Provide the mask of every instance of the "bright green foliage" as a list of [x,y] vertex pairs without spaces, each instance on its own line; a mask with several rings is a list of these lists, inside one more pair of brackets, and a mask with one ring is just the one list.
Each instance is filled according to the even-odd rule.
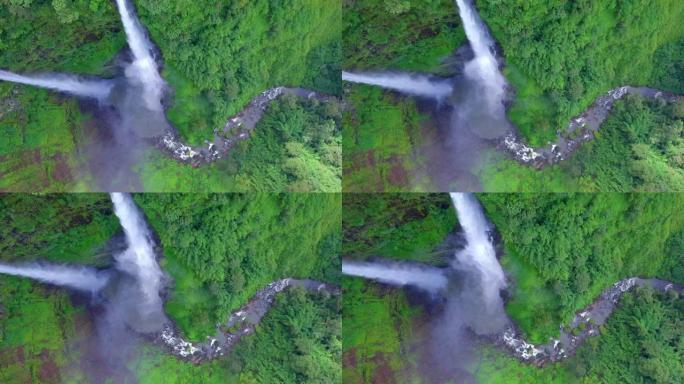
[[[448,195],[444,194],[369,194],[355,193],[343,195],[343,258],[361,259],[376,256],[398,260],[411,260],[440,265],[452,255],[434,251],[455,228],[456,216]],[[417,356],[408,348],[414,336],[414,322],[421,313],[419,309],[409,306],[403,291],[383,288],[358,278],[344,277],[342,281],[343,297],[344,383],[362,383],[393,379],[403,383],[419,383],[419,377],[410,373],[416,365]]]
[[229,191],[244,192],[248,191],[337,192],[341,190],[341,152],[339,123],[340,119],[339,104],[335,101],[320,103],[315,100],[304,101],[293,97],[285,96],[270,105],[264,116],[252,133],[250,139],[239,142],[226,159],[196,169],[178,163],[155,151],[148,154],[141,170],[144,187],[146,191]]
[[339,315],[339,298],[304,293],[295,289],[285,293],[278,297],[275,304],[257,328],[256,334],[244,336],[230,356],[197,366],[187,363],[179,363],[177,358],[161,353],[157,349],[145,348],[135,362],[132,368],[137,374],[142,384],[182,384],[186,383],[209,384],[213,383],[264,384],[275,382],[323,384],[340,382],[341,371],[339,363],[341,352],[341,319]]
[[577,357],[571,366],[576,375],[584,377],[582,383],[609,382],[618,382],[628,384],[653,383],[675,383],[684,381],[684,352],[681,347],[684,325],[682,318],[684,311],[684,299],[676,295],[662,295],[654,293],[651,289],[640,289],[621,298],[620,308],[613,313],[600,337],[593,339],[580,350]]
[[[0,5],[0,68],[9,70],[34,72],[43,71],[64,71],[95,74],[103,74],[104,64],[112,59],[118,50],[124,46],[125,38],[113,3],[106,0],[33,0],[20,2],[20,7],[15,0],[1,0],[0,4],[9,2],[10,5]],[[0,92],[3,88],[11,86],[1,83]]]
[[678,41],[660,47],[655,53],[655,63],[653,71],[653,79],[654,85],[661,89],[676,93],[684,93],[684,37]]
[[336,102],[321,104],[315,101],[304,104],[298,103],[294,97],[285,97],[280,101],[273,104],[250,140],[242,143],[232,151],[230,156],[237,171],[236,184],[238,190],[309,192],[313,191],[336,192],[341,190],[341,138],[339,126],[340,119],[339,108]]
[[343,127],[343,145],[344,150],[343,165],[343,187],[345,191],[359,192],[364,191],[397,192],[405,190],[417,182],[412,175],[419,164],[413,147],[423,140],[420,136],[426,134],[421,127],[425,122],[426,118],[418,113],[415,102],[409,99],[399,101],[393,96],[385,93],[379,88],[355,85],[345,99],[352,107],[344,114]]
[[569,173],[579,178],[579,185],[585,189],[608,191],[684,191],[684,114],[680,116],[676,109],[684,100],[670,104],[655,102],[647,102],[638,97],[629,97],[623,102],[617,103],[613,110],[613,114],[603,125],[596,141],[588,144],[577,153],[576,158],[564,166]]
[[679,236],[684,228],[684,197],[674,194],[483,194],[480,198],[489,217],[497,227],[507,252],[503,260],[504,266],[514,277],[514,291],[506,309],[534,342],[542,342],[557,334],[558,325],[567,322],[576,311],[586,306],[604,289],[619,279],[634,276],[672,276],[666,269],[682,263],[683,253],[669,253],[676,249]]
[[[448,74],[450,69],[441,65],[443,60],[465,41],[455,5],[452,0],[411,0],[401,1],[364,0],[343,3],[343,44],[345,69],[381,70],[390,69]],[[418,113],[414,101],[409,99],[398,99],[374,87],[354,85],[345,97],[351,108],[344,116],[343,126],[344,170],[344,189],[350,191],[385,191],[420,190],[426,180],[415,180],[414,170],[421,166],[422,161],[414,152],[417,145],[430,139],[430,129],[423,129],[427,118]]]
[[406,259],[427,262],[439,260],[439,256],[432,252],[454,228],[457,219],[447,194],[345,194],[343,200],[343,257],[364,259],[370,256],[380,256],[395,259]]
[[420,311],[409,306],[403,292],[394,290],[386,291],[361,279],[345,277],[342,281],[343,285],[343,299],[342,314],[344,323],[343,332],[343,383],[367,383],[381,380],[405,382],[419,379],[412,373],[415,369],[415,357],[407,347],[413,336],[413,323]]
[[339,273],[339,243],[341,196],[334,194],[211,194],[166,194],[148,195],[144,194],[135,196],[160,236],[165,255],[164,266],[175,279],[174,290],[166,304],[166,309],[190,338],[201,339],[212,333],[216,323],[227,318],[229,312],[244,304],[255,292],[274,280],[289,277],[310,277],[333,282]]
[[0,259],[9,262],[24,260],[45,260],[57,262],[95,263],[102,264],[107,261],[106,255],[94,255],[105,242],[120,229],[118,221],[113,215],[111,203],[106,195],[100,194],[55,194],[40,196],[20,194],[0,194]]
[[343,17],[344,29],[343,33],[344,65],[345,69],[396,69],[429,72],[445,72],[438,68],[444,58],[451,54],[465,39],[453,0],[362,0],[355,1],[343,2]]
[[70,339],[76,331],[72,320],[77,310],[71,305],[68,295],[63,292],[52,292],[48,289],[36,285],[24,279],[2,276],[0,280],[0,383],[60,383],[60,370],[66,368],[77,356],[64,353]]
[[[662,82],[662,71],[672,64],[653,59],[658,49],[682,38],[684,34],[684,3],[678,0],[647,1],[643,0],[608,0],[569,2],[562,0],[490,0],[477,2],[478,9],[502,48],[507,62],[524,74],[525,82],[519,82],[523,77],[513,77],[509,79],[515,87],[529,88],[528,82],[533,82],[537,92],[529,92],[516,98],[509,115],[517,125],[533,125],[522,130],[533,145],[540,145],[553,138],[556,130],[565,127],[570,119],[588,107],[596,97],[614,87],[624,85],[657,85]],[[528,106],[544,99],[552,105],[551,114],[541,108],[531,116]],[[680,87],[677,92],[684,92]]]
[[[335,82],[325,77],[334,74],[335,63],[339,63],[339,48],[341,8],[326,0],[276,0],[209,2],[199,2],[191,0],[177,0],[170,2],[160,2],[156,0],[138,0],[137,4],[142,21],[161,50],[166,64],[175,70],[180,80],[192,83],[192,90],[175,103],[171,110],[171,117],[186,138],[196,144],[210,137],[213,129],[223,126],[227,117],[242,109],[255,95],[271,87],[282,85],[302,85],[333,93],[339,92],[339,69],[335,75]],[[191,108],[197,102],[208,103],[201,113],[183,112],[188,101]],[[322,69],[323,73],[313,72]]]
[[79,131],[82,116],[75,101],[51,95],[46,90],[22,89],[15,93],[0,83],[0,94],[6,89],[6,97],[0,96],[0,129],[2,136],[0,143],[0,190],[19,191],[53,191],[78,189],[79,185],[74,182],[81,162],[75,152],[76,146],[73,140],[73,130]]
[[243,339],[236,349],[235,354],[241,368],[238,383],[299,383],[314,384],[339,383],[341,379],[342,329],[342,319],[339,314],[340,308],[340,298],[308,293],[301,289],[293,289],[286,294],[278,298],[272,310],[258,328],[256,336]]
[[659,100],[652,101],[630,94],[623,100],[616,102],[609,117],[601,127],[594,140],[583,144],[581,148],[568,159],[557,165],[538,170],[518,164],[512,160],[507,160],[495,155],[490,158],[480,174],[485,190],[492,192],[503,191],[513,192],[518,191],[527,192],[544,191],[553,192],[576,191],[684,191],[684,101],[665,103]]

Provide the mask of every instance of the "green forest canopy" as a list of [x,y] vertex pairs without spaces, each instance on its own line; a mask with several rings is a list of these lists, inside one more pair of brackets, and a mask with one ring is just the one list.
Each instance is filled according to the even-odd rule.
[[518,95],[508,113],[533,145],[540,145],[553,138],[556,130],[565,128],[571,118],[583,111],[600,95],[613,88],[624,85],[661,87],[669,91],[683,93],[682,83],[684,72],[672,73],[674,80],[662,75],[677,66],[681,71],[684,52],[677,50],[684,40],[684,3],[677,0],[650,1],[644,0],[608,0],[567,2],[563,0],[489,0],[477,2],[478,9],[503,50],[509,79],[515,87],[528,90],[524,96]]

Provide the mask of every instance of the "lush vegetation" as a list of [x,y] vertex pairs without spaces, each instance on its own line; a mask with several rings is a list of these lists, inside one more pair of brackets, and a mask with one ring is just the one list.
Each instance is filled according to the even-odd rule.
[[534,342],[543,342],[557,333],[558,325],[567,323],[577,310],[586,306],[605,288],[622,278],[634,276],[650,277],[661,276],[683,282],[682,267],[678,267],[676,275],[672,275],[673,267],[684,262],[680,238],[684,229],[684,199],[678,194],[486,194],[480,195],[488,215],[501,234],[506,253],[503,263],[514,279],[513,297],[507,304],[507,311]]
[[[345,69],[366,70],[400,70],[426,72],[447,75],[453,70],[444,61],[466,40],[454,2],[450,0],[435,0],[416,2],[401,0],[364,0],[343,3],[343,41]],[[413,100],[409,98],[398,98],[374,87],[349,85],[344,96],[350,108],[344,115],[343,124],[344,171],[343,188],[350,191],[401,191],[425,185],[428,190],[429,180],[422,180],[418,170],[424,161],[414,151],[419,143],[429,140],[430,130],[424,127],[428,122],[428,117],[419,113]]]
[[454,2],[450,0],[430,0],[413,3],[409,0],[362,0],[343,2],[343,22],[344,26],[342,38],[344,50],[344,69],[358,69],[381,70],[385,69],[442,72],[447,68],[439,68],[444,58],[452,53],[465,39],[456,10]]
[[684,357],[678,345],[681,341],[682,333],[682,313],[684,309],[684,299],[675,295],[663,295],[655,293],[649,289],[638,289],[624,295],[616,309],[601,330],[600,335],[589,339],[586,344],[579,348],[576,356],[563,362],[547,366],[541,369],[527,364],[523,364],[513,358],[504,355],[498,350],[488,349],[483,352],[482,361],[475,367],[474,371],[479,382],[495,384],[500,383],[552,383],[556,384],[575,383],[587,384],[592,383],[674,383],[684,381],[684,374],[680,363]]
[[306,101],[290,96],[285,96],[271,104],[261,121],[257,125],[249,139],[238,143],[229,153],[228,158],[197,169],[181,165],[155,150],[149,152],[140,169],[145,191],[231,191],[244,192],[248,191],[337,192],[341,190],[341,166],[342,162],[339,103],[333,100],[323,103],[313,100]]
[[91,263],[106,261],[103,252],[105,244],[119,229],[118,219],[114,218],[110,200],[105,195],[75,194],[51,194],[42,196],[17,194],[5,194],[0,196],[0,260],[5,262],[42,260],[61,262]]
[[348,191],[383,192],[398,192],[406,189],[415,182],[413,174],[419,162],[413,148],[422,134],[421,125],[426,119],[418,113],[415,103],[409,99],[400,100],[376,87],[355,85],[350,87],[351,91],[345,98],[351,108],[344,113],[342,144],[344,149],[343,166],[343,189]]
[[408,305],[404,292],[380,287],[355,278],[346,277],[342,279],[343,295],[342,315],[344,324],[343,331],[343,383],[393,382],[419,382],[416,366],[416,356],[407,348],[413,338],[414,325],[421,311]]
[[215,324],[243,304],[255,293],[273,280],[289,277],[310,277],[334,282],[339,272],[340,195],[331,194],[142,194],[136,196],[161,239],[165,257],[163,266],[175,279],[174,291],[166,304],[166,309],[190,338],[201,339],[213,332]]
[[[674,91],[684,92],[683,88],[672,88],[681,84],[667,79],[673,62],[659,61],[678,54],[681,68],[681,53],[669,45],[681,39],[684,34],[681,20],[684,16],[684,3],[676,0],[666,0],[654,2],[638,0],[628,1],[606,0],[568,3],[564,1],[495,0],[491,1],[477,1],[478,9],[502,48],[507,62],[509,79],[515,87],[523,90],[514,101],[508,115],[523,131],[532,145],[539,145],[554,137],[557,130],[565,127],[570,119],[588,107],[596,97],[612,88],[626,84],[658,86],[662,84]],[[676,77],[681,80],[681,73]]]
[[514,161],[493,157],[481,171],[480,175],[486,191],[551,191],[555,192],[572,191],[677,191],[684,190],[684,100],[667,103],[662,100],[649,100],[640,96],[630,95],[615,104],[609,117],[596,135],[596,139],[586,143],[568,159],[557,165],[540,170],[519,166]]
[[138,375],[141,383],[149,384],[166,383],[223,383],[252,384],[271,383],[274,379],[279,382],[285,382],[314,384],[335,383],[340,381],[341,369],[339,364],[341,347],[341,320],[339,316],[339,298],[306,293],[295,289],[277,298],[275,305],[262,321],[255,335],[244,337],[230,356],[202,365],[180,364],[176,358],[160,353],[157,349],[147,348],[142,352],[132,368]]
[[[375,256],[399,260],[412,260],[441,265],[451,256],[440,247],[447,235],[453,231],[456,225],[456,217],[448,194],[368,194],[357,193],[343,195],[343,258],[364,259]],[[346,277],[342,279],[343,295],[342,315],[344,320],[343,337],[344,383],[363,383],[384,380],[388,382],[419,382],[419,376],[415,370],[417,357],[409,346],[414,337],[415,326],[421,322],[421,309],[410,306],[403,291],[384,287],[356,278]]]
[[325,0],[236,1],[203,3],[190,0],[176,0],[172,2],[161,2],[154,0],[137,0],[141,19],[162,52],[172,85],[177,87],[175,103],[169,112],[170,118],[190,142],[199,143],[211,136],[213,129],[224,125],[227,117],[237,112],[259,93],[271,87],[282,85],[301,85],[331,93],[339,93],[339,74],[340,8]]
[[[215,333],[214,324],[245,302],[259,289],[274,280],[286,277],[315,278],[334,283],[338,281],[340,238],[340,195],[327,194],[235,195],[146,195],[135,196],[161,241],[164,257],[160,264],[173,280],[166,311],[190,336],[201,339]],[[270,376],[306,383],[324,383],[338,381],[341,347],[339,297],[305,292],[295,289],[278,297],[274,308],[251,336],[245,336],[232,355],[207,365],[197,366],[182,362],[151,345],[141,346],[140,356],[131,361],[130,373],[147,383],[224,382],[228,377],[241,384],[267,383]],[[0,381],[9,383],[22,382],[85,382],[89,379],[78,369],[83,345],[93,336],[93,324],[82,300],[71,300],[65,290],[35,283],[26,279],[0,275]],[[26,261],[47,261],[110,266],[120,241],[108,241],[122,233],[107,196],[100,194],[39,195],[8,194],[0,197],[0,261],[14,263]]]
[[[279,85],[302,86],[333,94],[340,93],[340,8],[325,0],[235,1],[208,4],[187,0],[165,1],[140,0],[134,2],[142,22],[159,48],[164,61],[163,76],[171,86],[168,116],[186,141],[199,145],[212,137],[213,129],[222,127],[228,117],[240,110],[255,96],[266,89]],[[106,0],[2,0],[0,10],[0,68],[21,72],[54,71],[110,76],[114,74],[117,53],[125,46],[125,38],[114,3]],[[75,101],[39,90],[2,82],[0,88],[0,127],[7,139],[0,146],[0,190],[33,191],[66,191],[92,188],[85,151],[92,128]],[[260,147],[262,158],[244,148],[232,164],[221,164],[209,170],[197,170],[162,157],[158,153],[149,154],[146,175],[151,190],[169,190],[190,180],[204,191],[221,190],[339,190],[339,140],[328,122],[322,124],[310,112],[292,111],[301,115],[291,117],[286,124],[293,137],[283,139],[280,131],[272,133],[267,148]],[[269,173],[267,186],[262,185],[265,176],[254,176],[255,171],[245,170],[246,175],[235,176],[235,168],[250,168],[242,163],[257,162],[253,167]],[[281,168],[273,169],[273,161],[287,160]],[[150,176],[157,171],[170,180]],[[320,129],[321,133],[312,138],[310,133]],[[294,129],[294,124],[312,124]]]
[[434,254],[433,250],[440,245],[448,234],[453,231],[457,219],[448,195],[428,194],[356,194],[345,194],[343,200],[343,218],[342,222],[343,244],[342,252],[346,258],[363,259],[374,256],[378,256],[399,259],[417,260],[425,262],[438,262],[440,253]]

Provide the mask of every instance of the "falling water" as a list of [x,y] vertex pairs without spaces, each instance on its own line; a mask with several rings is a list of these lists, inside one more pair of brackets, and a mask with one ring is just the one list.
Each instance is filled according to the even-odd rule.
[[342,268],[342,272],[347,275],[358,276],[379,281],[386,284],[401,286],[410,285],[434,293],[442,291],[446,288],[448,281],[443,271],[437,268],[406,263],[388,262],[381,262],[377,263],[365,262],[343,261]]
[[117,269],[124,271],[134,276],[142,291],[144,300],[143,307],[149,308],[150,311],[157,311],[161,308],[162,302],[160,296],[163,275],[159,266],[156,261],[151,234],[141,213],[129,195],[120,193],[112,193],[111,197],[116,215],[119,219],[125,233],[128,246],[126,250],[116,256]]
[[432,79],[426,75],[399,73],[358,73],[342,72],[342,79],[345,81],[373,85],[420,97],[443,99],[451,95],[453,90],[453,86],[449,81]]
[[503,308],[503,302],[499,292],[506,287],[506,280],[503,270],[496,257],[495,249],[489,234],[490,226],[476,198],[470,194],[458,193],[451,193],[451,197],[467,242],[465,248],[457,252],[456,257],[452,264],[454,269],[463,271],[474,277],[468,292],[468,300],[475,300],[481,312],[478,317],[485,317],[492,320],[492,324],[469,324],[477,333],[487,333],[494,329],[498,329],[507,321]]
[[43,263],[37,264],[29,264],[18,266],[7,265],[0,263],[0,273],[31,278],[45,283],[72,288],[77,290],[94,293],[102,289],[107,283],[109,279],[109,275],[93,268],[81,267],[73,267],[61,265],[52,265]]
[[128,44],[133,55],[134,59],[130,66],[126,68],[126,76],[133,81],[141,83],[143,87],[144,98],[147,108],[153,111],[162,111],[161,99],[166,86],[164,81],[158,71],[157,65],[152,55],[153,45],[149,40],[145,31],[132,10],[128,8],[129,4],[127,0],[116,0],[117,5],[127,38]]
[[57,91],[71,94],[76,96],[94,98],[101,100],[105,100],[109,95],[113,86],[112,81],[102,80],[85,80],[72,75],[56,74],[41,74],[33,76],[29,76],[21,75],[6,71],[0,69],[0,80],[8,81],[50,89]]
[[474,58],[465,65],[465,74],[474,81],[480,84],[485,88],[484,93],[490,113],[498,115],[504,113],[504,109],[503,101],[505,94],[506,80],[499,70],[497,61],[494,55],[494,42],[481,19],[475,10],[471,0],[456,0],[467,38],[474,53]]

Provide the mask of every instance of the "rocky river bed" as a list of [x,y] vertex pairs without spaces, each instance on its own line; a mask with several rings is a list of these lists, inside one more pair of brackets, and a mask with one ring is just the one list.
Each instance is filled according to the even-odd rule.
[[623,86],[612,90],[601,96],[583,113],[570,121],[565,131],[558,131],[556,141],[545,146],[536,148],[527,145],[514,129],[499,141],[497,147],[510,155],[520,163],[533,166],[539,169],[549,165],[555,164],[566,159],[584,143],[593,140],[602,123],[607,119],[615,102],[628,94],[637,94],[650,99],[660,99],[671,102],[681,98],[681,96],[646,87]]
[[177,133],[170,131],[158,139],[156,145],[165,153],[181,163],[186,163],[195,167],[221,159],[240,141],[248,139],[252,131],[260,120],[271,102],[283,95],[290,95],[309,100],[314,99],[324,103],[336,97],[303,88],[277,87],[266,90],[257,96],[241,111],[228,119],[223,128],[214,130],[213,141],[206,140],[204,146],[193,147],[182,142]]
[[167,323],[161,331],[153,336],[154,343],[161,345],[170,353],[180,358],[197,364],[215,359],[229,353],[234,346],[238,343],[242,336],[253,333],[257,325],[272,307],[278,293],[282,292],[290,287],[301,287],[310,292],[332,295],[338,295],[342,292],[337,286],[313,280],[285,278],[271,283],[256,293],[249,302],[231,314],[225,322],[217,325],[217,333],[213,336],[207,336],[205,341],[196,343],[184,339],[175,325]]
[[492,337],[494,343],[513,355],[521,361],[539,366],[558,361],[573,355],[577,349],[589,338],[600,334],[599,327],[605,323],[618,304],[620,297],[626,292],[635,287],[648,286],[660,292],[666,292],[672,289],[680,294],[684,292],[684,286],[658,279],[644,279],[636,277],[632,277],[617,282],[602,292],[598,299],[581,311],[577,313],[568,325],[559,327],[560,336],[549,340],[546,344],[536,345],[525,341],[521,332],[516,326],[512,325],[504,331]]

